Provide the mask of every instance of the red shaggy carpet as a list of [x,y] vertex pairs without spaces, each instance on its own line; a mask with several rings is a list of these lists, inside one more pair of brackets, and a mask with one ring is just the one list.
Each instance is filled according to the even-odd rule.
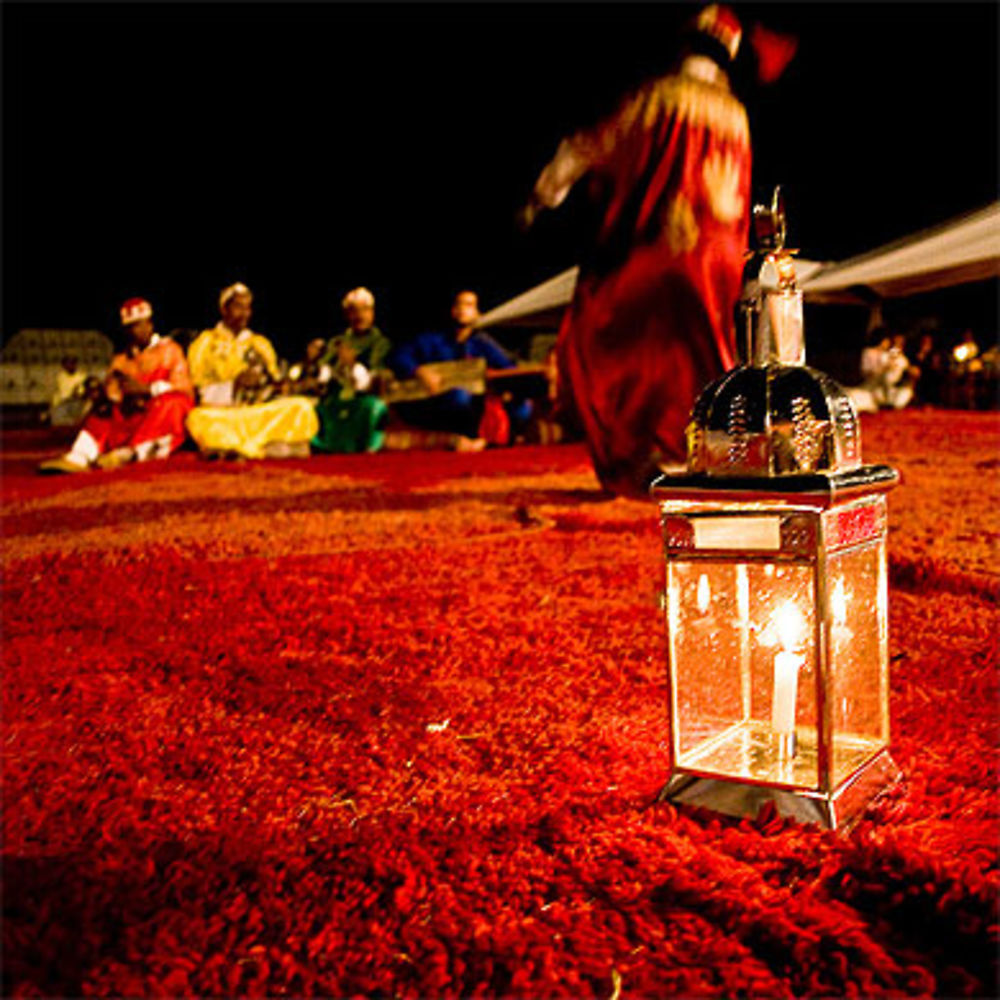
[[996,414],[913,412],[865,419],[865,458],[899,466],[904,484],[890,496],[893,754],[907,775],[849,834],[820,832],[768,816],[743,823],[654,803],[667,772],[663,629],[657,603],[662,563],[655,507],[602,497],[581,448],[519,449],[475,455],[421,452],[212,467],[184,454],[164,466],[54,480],[32,476],[33,449],[8,440],[3,479],[3,991],[5,995],[511,997],[804,997],[995,996],[998,988],[997,645],[1000,431]]

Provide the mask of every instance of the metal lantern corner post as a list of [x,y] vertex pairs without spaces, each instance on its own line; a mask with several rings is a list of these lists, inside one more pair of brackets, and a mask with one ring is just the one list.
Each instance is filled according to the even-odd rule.
[[802,299],[791,254],[784,246],[784,211],[778,190],[771,206],[754,208],[754,229],[758,247],[747,263],[741,305],[746,321],[745,361],[705,389],[695,405],[688,429],[688,468],[684,474],[662,476],[651,488],[661,512],[665,552],[672,771],[662,797],[734,815],[753,815],[769,800],[781,814],[833,828],[851,821],[899,772],[889,754],[888,612],[886,495],[899,479],[888,465],[862,465],[858,419],[850,399],[831,378],[805,366]]

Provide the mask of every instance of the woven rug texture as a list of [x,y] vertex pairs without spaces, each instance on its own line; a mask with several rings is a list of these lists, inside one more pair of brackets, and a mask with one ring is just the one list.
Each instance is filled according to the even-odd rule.
[[846,834],[797,825],[770,812],[742,821],[656,802],[669,767],[662,554],[656,505],[604,497],[580,446],[514,448],[471,455],[432,451],[216,465],[182,453],[164,465],[60,478],[34,476],[37,443],[6,440],[3,458],[2,619],[3,991],[4,996],[657,997],[990,997],[998,995],[998,627],[1000,511],[999,415],[921,411],[864,418],[864,459],[897,466],[903,482],[889,497],[892,754],[905,775]]

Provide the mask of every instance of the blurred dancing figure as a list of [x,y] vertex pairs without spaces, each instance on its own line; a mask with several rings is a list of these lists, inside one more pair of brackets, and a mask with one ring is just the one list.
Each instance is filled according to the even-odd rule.
[[89,384],[86,389],[93,406],[69,452],[40,466],[39,471],[46,473],[69,473],[86,471],[92,468],[113,469],[133,461],[167,458],[185,440],[185,420],[193,405],[193,389],[183,349],[169,338],[155,334],[151,304],[140,297],[125,301],[120,310],[121,322],[129,337],[128,349],[113,358],[103,386]]
[[[595,244],[581,263],[579,280],[560,332],[558,350],[563,389],[584,430],[598,476],[606,489],[622,495],[643,496],[662,464],[684,460],[684,430],[697,392],[735,363],[733,313],[739,294],[749,218],[751,150],[746,110],[731,91],[728,71],[741,43],[742,27],[730,8],[714,4],[703,9],[689,25],[678,66],[668,75],[648,82],[622,102],[611,118],[565,139],[538,179],[522,220],[529,225],[540,209],[560,206],[575,182],[587,175],[600,206],[601,221]],[[759,58],[758,75],[763,83],[777,77],[794,52],[794,41],[755,28],[751,39]]]

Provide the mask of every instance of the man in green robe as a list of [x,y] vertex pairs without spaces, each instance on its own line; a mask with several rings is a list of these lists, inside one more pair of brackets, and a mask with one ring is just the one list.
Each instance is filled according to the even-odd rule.
[[361,287],[349,291],[341,303],[349,326],[342,334],[329,340],[326,352],[320,360],[321,364],[329,364],[332,368],[343,360],[342,345],[353,356],[353,360],[362,364],[375,376],[383,367],[385,359],[391,348],[391,341],[374,325],[375,315],[375,298],[367,288]]
[[374,392],[385,359],[391,348],[391,341],[374,325],[375,311],[375,298],[367,288],[359,287],[348,293],[342,303],[348,325],[344,333],[331,339],[319,365],[328,365],[334,373],[326,392],[316,407],[322,428],[311,443],[313,449],[329,452],[377,452],[384,444],[384,429],[388,420],[388,406]]

